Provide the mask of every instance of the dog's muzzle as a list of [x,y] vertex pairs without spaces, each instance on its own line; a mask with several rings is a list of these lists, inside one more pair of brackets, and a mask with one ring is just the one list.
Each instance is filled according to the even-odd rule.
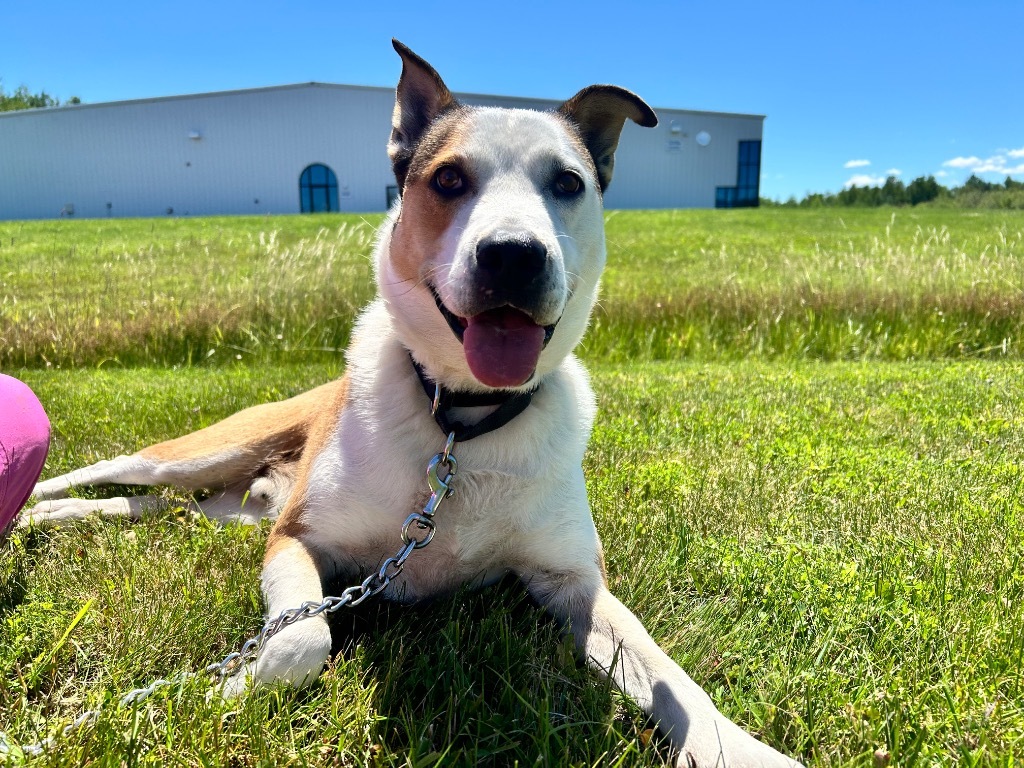
[[475,378],[487,386],[497,388],[514,388],[525,384],[534,374],[541,354],[551,339],[558,321],[543,326],[533,318],[543,314],[551,279],[551,261],[547,246],[527,233],[514,233],[498,230],[480,239],[472,256],[470,297],[466,309],[469,314],[461,316],[448,309],[435,286],[430,286],[436,305],[455,336],[462,343],[467,363]]
[[462,344],[467,363],[475,378],[488,387],[504,389],[519,387],[530,380],[536,370],[541,354],[553,335],[557,322],[544,326],[539,325],[525,312],[509,304],[494,307],[468,317],[461,317],[448,310],[434,286],[430,286],[436,305],[455,336]]
[[[457,339],[464,344],[464,334],[469,322],[467,319],[456,315],[447,308],[436,289],[433,285],[429,284],[428,285],[436,305],[440,313]],[[557,320],[553,323],[542,327],[544,331],[543,346],[546,347],[552,337],[558,322]]]

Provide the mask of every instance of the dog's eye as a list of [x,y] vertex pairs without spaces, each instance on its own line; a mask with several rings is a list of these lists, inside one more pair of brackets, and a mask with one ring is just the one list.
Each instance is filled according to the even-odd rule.
[[583,182],[579,175],[571,171],[564,171],[558,175],[555,181],[555,186],[558,192],[563,195],[569,196],[579,194],[583,189]]
[[455,166],[446,165],[438,169],[434,176],[434,184],[437,190],[444,194],[449,195],[457,194],[463,191],[465,187],[465,183],[462,175]]

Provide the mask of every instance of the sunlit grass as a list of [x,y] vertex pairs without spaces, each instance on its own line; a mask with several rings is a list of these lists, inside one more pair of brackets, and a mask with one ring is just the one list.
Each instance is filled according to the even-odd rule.
[[[1024,320],[1024,217],[1018,212],[854,209],[819,211],[768,210],[616,212],[608,214],[609,263],[600,306],[581,354],[589,360],[768,358],[912,360],[939,357],[1021,357]],[[355,312],[369,299],[373,232],[381,217],[334,216],[219,218],[188,220],[109,220],[0,223],[0,364],[21,366],[221,364],[242,358],[287,362],[329,359],[345,347]]]
[[[613,590],[729,715],[774,745],[815,765],[832,766],[893,764],[1010,766],[1024,761],[1024,364],[1021,346],[1024,218],[1020,214],[905,210],[615,212],[608,215],[609,267],[594,327],[583,343],[601,408],[585,470]],[[296,394],[342,373],[344,348],[356,309],[371,295],[369,254],[376,220],[328,217],[0,223],[0,366],[32,384],[55,425],[48,476],[205,426],[243,407]],[[412,610],[374,606],[337,618],[337,656],[319,683],[306,692],[260,691],[231,706],[209,698],[202,678],[163,691],[134,710],[107,706],[101,718],[37,761],[44,765],[661,765],[665,759],[639,710],[584,670],[559,632],[514,584]],[[0,728],[17,744],[52,735],[86,708],[114,701],[124,690],[217,661],[261,626],[258,570],[268,529],[220,528],[173,511],[143,523],[100,521],[16,536],[0,546]]]
[[596,360],[767,357],[771,358],[912,360],[939,357],[1020,357],[1024,314],[1024,216],[1014,213],[842,209],[827,211],[797,211],[787,217],[776,210],[615,212],[608,219],[609,264],[604,297],[584,353]]
[[[778,746],[821,765],[863,765],[876,748],[888,749],[899,766],[961,761],[1000,766],[1024,759],[1022,640],[1024,636],[1024,475],[1024,368],[1020,363],[812,364],[731,364],[596,365],[593,375],[602,408],[585,468],[614,592],[640,615],[660,643],[710,691],[722,710]],[[206,701],[201,682],[157,696],[138,712],[112,710],[47,760],[53,765],[142,754],[154,763],[407,764],[507,765],[513,763],[657,765],[663,754],[646,746],[643,715],[580,667],[554,627],[518,588],[509,585],[415,610],[370,608],[338,623],[339,656],[322,682],[306,693],[258,693],[231,708]],[[200,668],[230,651],[260,626],[258,571],[266,529],[220,528],[171,513],[146,523],[96,522],[14,538],[0,553],[0,728],[21,741],[52,733],[86,707],[153,679]],[[49,474],[205,425],[247,404],[285,397],[339,374],[336,365],[23,373],[52,411],[56,438]],[[90,608],[64,644],[58,643],[88,601]]]
[[369,255],[375,231],[375,221],[322,216],[182,221],[142,220],[0,223],[0,275],[0,362],[19,365],[119,365],[142,364],[191,365],[274,355],[328,359],[344,348],[356,313],[372,296],[372,272]]

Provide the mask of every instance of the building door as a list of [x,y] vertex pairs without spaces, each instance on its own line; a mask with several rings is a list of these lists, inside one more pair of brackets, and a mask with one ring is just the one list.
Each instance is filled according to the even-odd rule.
[[300,210],[304,213],[335,212],[339,211],[338,198],[338,186],[336,174],[327,166],[322,164],[312,164],[305,168],[300,175]]

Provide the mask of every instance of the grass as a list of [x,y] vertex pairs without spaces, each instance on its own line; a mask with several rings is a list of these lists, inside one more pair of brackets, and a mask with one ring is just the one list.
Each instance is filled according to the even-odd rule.
[[[603,301],[582,354],[590,361],[705,359],[777,358],[914,360],[941,357],[1024,357],[1024,220],[1019,212],[906,209],[767,210],[615,212],[608,215],[609,259]],[[354,313],[371,296],[369,255],[379,217],[316,216],[147,220],[0,222],[0,366],[186,365],[224,364],[239,359],[282,362],[330,360],[345,346]]]
[[835,211],[798,211],[795,216],[777,215],[775,211],[713,211],[615,212],[608,220],[610,255],[604,305],[587,346],[590,357],[622,362],[635,358],[674,359],[683,356],[712,360],[745,358],[751,355],[776,358],[913,360],[940,357],[1021,357],[1024,312],[1024,220],[1019,213],[949,213],[932,210],[849,210]]
[[[1021,302],[1024,217],[995,212],[773,211],[610,213],[610,265],[602,308],[584,347],[602,407],[585,468],[614,591],[729,715],[776,746],[819,766],[935,764],[1006,766],[1024,762],[1024,415],[1019,313],[994,311]],[[293,217],[277,219],[3,224],[5,370],[27,379],[47,406],[55,426],[49,475],[208,424],[246,405],[288,396],[339,375],[347,312],[366,297],[370,222]],[[555,628],[513,583],[414,610],[374,607],[337,617],[337,656],[319,684],[306,692],[260,691],[231,706],[208,699],[202,679],[166,690],[136,708],[112,708],[35,762],[44,765],[661,765],[668,754],[653,744],[643,714],[580,667]],[[0,729],[19,744],[52,734],[82,711],[133,687],[219,660],[261,625],[258,570],[267,529],[218,528],[173,512],[143,523],[97,522],[15,536],[0,546]],[[213,318],[182,342],[168,300],[128,310],[133,293],[113,276],[139,268],[151,296],[177,296],[179,316]],[[273,281],[273,258],[284,259],[305,279]],[[185,252],[199,254],[188,269],[166,274]],[[263,315],[241,306],[256,295]],[[813,323],[805,306],[818,295]],[[211,308],[239,304],[233,315]]]
[[0,223],[0,365],[11,366],[191,365],[227,363],[241,358],[330,359],[345,347],[355,313],[373,296],[370,256],[376,221],[353,217],[233,218]]

